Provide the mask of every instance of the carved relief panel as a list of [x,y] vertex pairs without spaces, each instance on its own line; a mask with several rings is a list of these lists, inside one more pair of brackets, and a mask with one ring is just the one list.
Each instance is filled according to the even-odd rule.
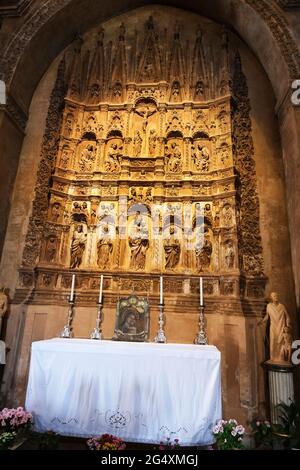
[[[207,34],[204,25],[195,24],[194,31],[187,31],[172,20],[168,34],[159,19],[150,17],[144,25],[138,25],[135,34],[122,23],[118,28],[104,29],[76,43],[71,64],[67,64],[69,82],[62,113],[58,108],[49,112],[52,136],[57,132],[51,164],[47,160],[47,144],[43,150],[43,161],[47,167],[47,180],[53,185],[43,192],[51,196],[41,203],[44,223],[56,226],[42,241],[34,220],[41,220],[35,214],[31,226],[37,240],[33,244],[29,235],[25,256],[28,263],[34,256],[29,253],[36,249],[35,256],[48,266],[53,265],[68,269],[120,272],[166,273],[210,276],[238,274],[244,272],[262,274],[262,262],[258,223],[258,203],[254,174],[249,179],[244,170],[253,164],[253,150],[247,93],[240,65],[229,45],[228,35],[218,27]],[[252,211],[255,215],[256,236],[251,235],[244,221]],[[55,93],[62,93],[64,88],[60,82]],[[185,47],[187,40],[192,46],[188,55]],[[45,184],[42,175],[39,179],[41,186]],[[230,292],[229,281],[223,283]],[[54,98],[51,105],[54,109],[57,104]]]

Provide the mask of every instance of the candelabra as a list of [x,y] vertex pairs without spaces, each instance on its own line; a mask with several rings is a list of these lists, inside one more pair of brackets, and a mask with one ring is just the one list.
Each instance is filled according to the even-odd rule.
[[164,330],[164,304],[160,304],[159,307],[160,312],[159,317],[159,329],[157,334],[154,340],[156,344],[157,343],[166,343],[167,341]]
[[102,322],[102,312],[103,304],[102,302],[98,302],[98,308],[97,313],[96,326],[91,334],[90,339],[97,340],[102,340],[102,326],[101,328]]
[[198,308],[200,309],[199,320],[199,331],[197,336],[194,341],[194,344],[201,345],[207,345],[208,343],[207,334],[206,336],[205,327],[205,322],[204,313],[205,307],[206,306],[202,305]]
[[67,323],[60,334],[61,339],[62,338],[71,338],[73,333],[72,332],[73,311],[75,303],[74,298],[73,296],[72,301],[70,297],[69,296],[68,303],[68,314]]

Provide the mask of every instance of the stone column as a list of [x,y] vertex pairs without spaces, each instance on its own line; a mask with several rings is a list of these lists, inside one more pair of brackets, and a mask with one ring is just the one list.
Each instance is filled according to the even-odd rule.
[[270,362],[265,362],[264,365],[268,372],[269,391],[270,397],[270,402],[271,422],[274,424],[280,424],[280,417],[281,411],[276,407],[280,404],[284,404],[289,405],[294,399],[294,389],[293,374],[294,366],[274,364],[268,363]]

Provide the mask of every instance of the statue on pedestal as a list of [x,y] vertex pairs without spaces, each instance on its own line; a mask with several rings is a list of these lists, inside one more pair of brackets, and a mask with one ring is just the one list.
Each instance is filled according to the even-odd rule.
[[290,317],[284,305],[279,302],[279,297],[277,293],[273,292],[271,295],[271,301],[267,306],[267,311],[265,317],[258,324],[266,324],[269,319],[270,321],[270,356],[269,363],[286,365],[290,364],[292,339],[291,332],[291,322]]

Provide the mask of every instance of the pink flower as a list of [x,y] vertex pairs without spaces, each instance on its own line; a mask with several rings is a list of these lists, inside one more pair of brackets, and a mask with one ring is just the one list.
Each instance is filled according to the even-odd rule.
[[237,434],[242,435],[245,433],[245,428],[241,425],[240,425],[236,427],[236,430]]

